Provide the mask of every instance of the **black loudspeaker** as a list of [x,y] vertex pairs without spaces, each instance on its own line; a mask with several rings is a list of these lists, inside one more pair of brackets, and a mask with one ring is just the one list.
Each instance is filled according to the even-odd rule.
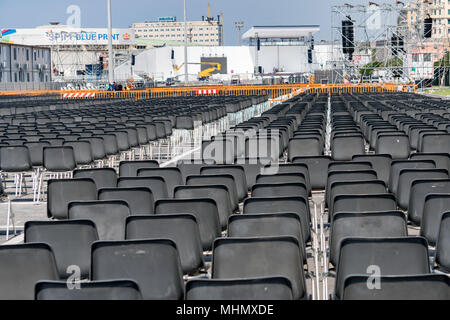
[[352,56],[355,50],[354,43],[354,24],[351,20],[350,16],[349,15],[348,20],[343,20],[342,23],[342,40],[343,52],[344,54],[348,54]]
[[173,49],[171,51],[171,59],[173,60],[175,57],[175,53]]
[[100,70],[103,70],[104,66],[104,60],[103,56],[100,56],[99,58],[99,62]]
[[308,56],[308,63],[311,64],[313,63],[312,49],[308,49],[308,54],[307,52]]
[[310,46],[311,50],[314,50],[314,37],[311,38]]
[[432,34],[432,30],[433,20],[432,18],[425,18],[424,21],[424,37],[427,38],[431,38]]
[[259,38],[257,40],[257,51],[260,51],[261,46],[261,42]]
[[263,73],[263,69],[262,66],[258,66],[258,73],[261,74]]
[[131,65],[134,66],[135,64],[135,57],[137,56],[133,55],[131,57]]

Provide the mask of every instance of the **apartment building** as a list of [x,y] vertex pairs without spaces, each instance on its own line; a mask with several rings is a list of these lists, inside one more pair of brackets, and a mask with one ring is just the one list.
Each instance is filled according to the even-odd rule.
[[407,4],[407,23],[410,28],[419,23],[424,23],[424,19],[428,17],[432,19],[432,27],[431,38],[438,39],[447,38],[450,34],[450,0],[413,0]]
[[12,44],[4,43],[0,43],[0,83],[35,82],[51,82],[51,56],[50,49],[41,47],[36,47]]
[[[165,18],[159,18],[158,21],[139,22],[133,23],[131,27],[135,32],[136,39],[166,41],[172,44],[179,42],[180,44],[184,42],[185,37],[184,22],[182,21],[177,21],[176,17],[169,17]],[[193,45],[208,46],[223,46],[223,26],[221,17],[219,16],[216,20],[212,18],[204,18],[200,21],[187,21],[187,27],[188,43]]]

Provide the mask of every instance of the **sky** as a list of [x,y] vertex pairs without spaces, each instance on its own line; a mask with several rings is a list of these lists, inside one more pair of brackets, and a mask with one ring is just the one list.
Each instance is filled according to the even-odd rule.
[[[225,45],[236,45],[238,41],[238,33],[233,24],[237,21],[244,21],[244,32],[252,26],[259,25],[296,25],[309,24],[320,25],[321,31],[315,36],[316,40],[331,40],[331,6],[346,3],[357,3],[368,4],[369,0],[187,0],[187,20],[201,20],[202,16],[207,16],[208,3],[212,4],[211,9],[214,18],[223,11],[225,28]],[[45,25],[52,21],[57,21],[64,25],[69,15],[65,12],[70,5],[78,5],[81,9],[81,27],[103,28],[107,26],[106,9],[107,0],[16,0],[12,1],[0,0],[0,28],[33,28],[40,25]],[[113,28],[127,28],[134,22],[153,21],[166,16],[176,16],[178,21],[183,21],[183,0],[112,0]],[[385,2],[394,3],[396,0],[374,0],[378,3]]]

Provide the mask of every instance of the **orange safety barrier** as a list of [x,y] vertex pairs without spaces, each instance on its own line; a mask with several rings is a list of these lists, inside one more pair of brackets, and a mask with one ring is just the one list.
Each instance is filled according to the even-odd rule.
[[[59,95],[63,98],[64,94],[73,93],[95,93],[95,98],[90,95],[85,95],[80,99],[129,98],[143,99],[169,97],[175,97],[205,95],[228,96],[255,95],[267,95],[269,98],[274,99],[289,95],[293,95],[302,93],[323,94],[341,94],[391,92],[416,92],[417,86],[413,84],[403,85],[388,83],[360,83],[356,84],[348,83],[341,83],[337,84],[291,84],[269,85],[248,85],[226,86],[204,86],[182,87],[168,87],[152,88],[144,90],[118,91],[94,90],[49,91],[6,91],[0,92],[0,95],[27,95],[31,96],[44,95]],[[212,94],[204,94],[205,90]]]

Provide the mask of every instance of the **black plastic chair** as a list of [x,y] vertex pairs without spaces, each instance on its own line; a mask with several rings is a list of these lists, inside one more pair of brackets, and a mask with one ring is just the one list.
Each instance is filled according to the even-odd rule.
[[148,188],[144,187],[130,187],[128,188],[118,188],[100,189],[98,192],[98,200],[116,200],[125,201],[128,205],[131,215],[145,215],[154,214],[154,200],[152,192]]
[[172,199],[160,200],[155,203],[155,215],[167,215],[172,214],[176,215],[183,214],[190,214],[195,216],[199,229],[203,251],[210,251],[212,247],[213,241],[221,235],[221,228],[218,208],[216,203],[213,199],[207,198],[194,198],[190,199]]
[[35,291],[35,300],[108,300],[142,300],[142,295],[136,282],[132,280],[108,280],[104,281],[97,281],[83,282],[79,283],[79,288],[69,289],[67,281],[40,281],[36,284]]
[[59,280],[59,275],[54,255],[49,245],[42,243],[28,243],[30,244],[10,245],[6,245],[0,246],[0,299],[5,300],[34,300],[34,287],[37,282],[44,279],[51,280]]
[[147,240],[109,241],[101,241],[95,242],[92,246],[92,257],[91,276],[92,280],[97,280],[120,279],[126,277],[132,278],[138,285],[141,291],[143,299],[149,300],[162,299],[181,300],[184,296],[184,288],[183,277],[179,255],[176,245],[173,241],[166,239],[149,239]]
[[298,240],[293,237],[262,237],[260,238],[227,238],[217,239],[214,243],[213,253],[212,276],[213,279],[239,279],[251,277],[259,277],[282,276],[288,278],[292,285],[293,299],[305,299],[307,296],[305,280],[303,269],[303,259]]
[[222,280],[223,279],[198,279],[188,281],[186,285],[186,299],[189,300],[273,300],[293,300],[292,285],[288,278],[282,277],[266,277],[264,278],[254,278]]
[[95,224],[91,221],[87,220],[69,220],[67,221],[26,221],[24,229],[24,243],[45,243],[49,245],[54,253],[59,274],[60,279],[66,279],[72,274],[69,268],[71,266],[78,266],[80,273],[80,279],[88,279],[90,266],[90,252],[91,244],[98,240],[98,236]]
[[64,179],[50,180],[48,183],[48,190],[47,213],[48,217],[63,220],[68,219],[68,206],[70,202],[77,201],[90,201],[97,200],[97,189],[95,183],[92,179],[82,178],[84,179]]
[[182,214],[178,215],[172,214],[167,215],[139,216],[131,216],[127,218],[126,227],[126,240],[139,239],[152,239],[163,238],[172,240],[176,244],[180,257],[182,269],[184,274],[194,274],[204,267],[202,246],[200,236],[200,231],[195,216],[188,214]]
[[87,201],[79,202],[81,201],[70,202],[68,208],[68,218],[71,220],[84,219],[89,220],[94,222],[98,233],[99,240],[125,240],[125,220],[130,214],[130,210],[127,202],[118,200],[111,200],[109,201]]

